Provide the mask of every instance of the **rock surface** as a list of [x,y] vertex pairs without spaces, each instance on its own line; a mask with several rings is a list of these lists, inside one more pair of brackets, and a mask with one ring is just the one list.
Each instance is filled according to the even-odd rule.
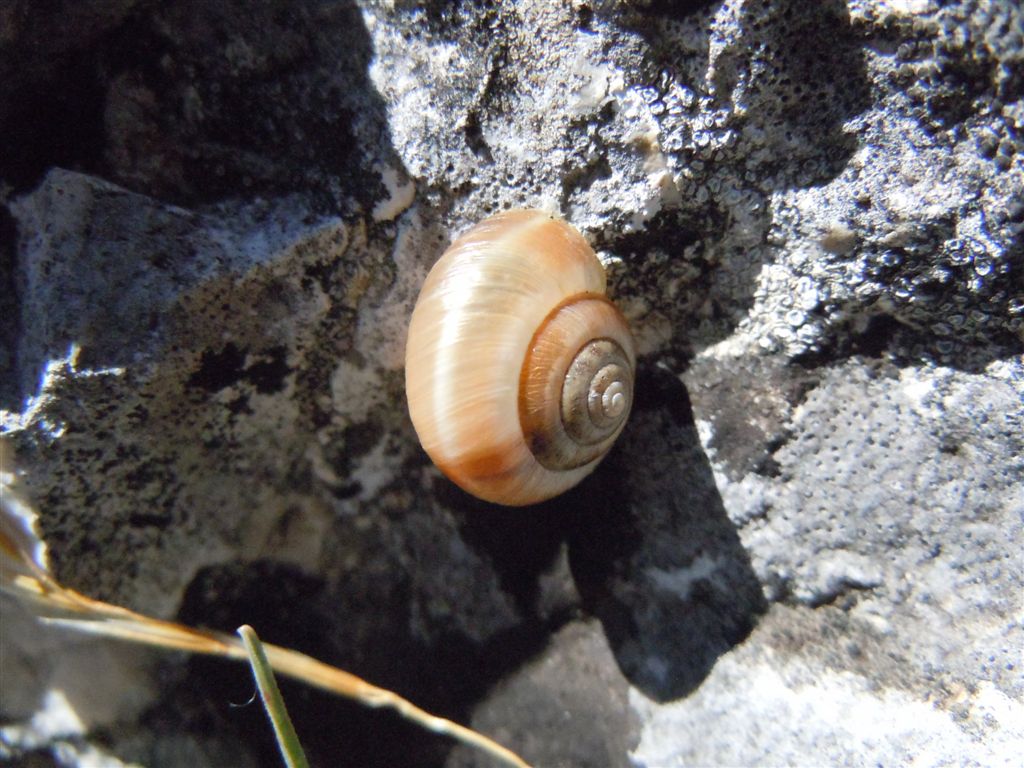
[[[56,572],[69,587],[155,615],[230,631],[241,624],[399,691],[429,709],[473,724],[540,765],[1014,765],[1024,736],[1024,14],[1013,0],[731,0],[418,3],[380,0],[46,4],[17,0],[0,9],[0,408]],[[420,451],[405,411],[402,369],[405,327],[422,277],[453,236],[490,212],[523,204],[556,211],[585,232],[608,266],[612,292],[634,327],[641,355],[635,410],[615,452],[580,488],[534,509],[499,510],[454,490]],[[0,756],[51,765],[278,765],[261,711],[230,706],[252,694],[246,670],[44,630],[20,606],[0,597]],[[288,685],[284,693],[314,764],[483,766],[483,758],[382,715]]]

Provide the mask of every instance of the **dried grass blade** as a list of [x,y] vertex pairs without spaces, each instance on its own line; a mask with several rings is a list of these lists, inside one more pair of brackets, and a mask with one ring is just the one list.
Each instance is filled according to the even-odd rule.
[[[11,594],[33,608],[43,622],[77,631],[175,650],[245,661],[249,658],[239,638],[219,632],[195,629],[172,622],[155,619],[103,601],[95,600],[65,587],[54,579],[47,568],[44,545],[32,529],[30,507],[16,491],[3,454],[4,441],[0,440],[0,591]],[[393,692],[373,685],[352,674],[293,650],[269,644],[263,644],[269,662],[274,671],[337,695],[352,699],[366,706],[391,709],[417,725],[481,750],[513,768],[531,768],[518,755],[476,731],[425,711]]]

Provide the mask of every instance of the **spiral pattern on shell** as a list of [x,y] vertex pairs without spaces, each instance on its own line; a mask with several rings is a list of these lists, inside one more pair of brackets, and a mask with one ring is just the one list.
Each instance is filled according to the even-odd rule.
[[406,352],[406,388],[411,418],[422,445],[438,467],[461,488],[485,500],[516,507],[548,499],[577,484],[595,468],[621,432],[632,404],[636,348],[623,316],[605,295],[605,270],[581,234],[565,222],[537,210],[514,210],[488,218],[457,239],[429,272],[412,315]]

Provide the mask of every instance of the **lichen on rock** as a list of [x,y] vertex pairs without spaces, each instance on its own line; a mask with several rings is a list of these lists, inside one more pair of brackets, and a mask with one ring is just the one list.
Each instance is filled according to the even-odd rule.
[[[1024,463],[1024,11],[1011,0],[785,0],[363,1],[104,3],[89,9],[16,0],[0,13],[0,408],[57,574],[70,588],[159,616],[224,630],[250,622],[266,640],[304,650],[495,735],[530,761],[613,765],[819,763],[1011,764],[1021,738]],[[427,269],[458,234],[486,215],[520,205],[558,213],[583,231],[608,269],[610,292],[633,326],[641,353],[634,413],[615,452],[578,490],[531,510],[501,511],[463,495],[428,464],[405,412],[402,370],[407,322]],[[0,631],[0,757],[153,765],[276,764],[277,756],[256,708],[227,708],[250,695],[245,670],[167,657],[38,628],[29,614],[6,601]],[[473,765],[476,756],[400,724],[298,688],[285,689],[300,735],[319,764],[393,765]]]

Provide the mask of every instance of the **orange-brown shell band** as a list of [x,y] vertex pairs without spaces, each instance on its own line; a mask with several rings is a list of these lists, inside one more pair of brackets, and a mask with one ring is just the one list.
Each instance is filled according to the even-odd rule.
[[[541,465],[551,470],[564,471],[589,464],[601,455],[614,436],[590,442],[578,440],[567,432],[562,420],[563,388],[574,363],[588,346],[603,341],[620,351],[625,368],[631,369],[634,362],[632,354],[621,347],[614,333],[575,339],[571,349],[564,338],[558,342],[563,348],[557,362],[538,355],[540,350],[550,345],[550,335],[559,325],[566,309],[596,303],[606,318],[613,322],[617,319],[626,328],[622,315],[602,293],[582,292],[566,298],[549,312],[532,337],[520,370],[518,400],[519,425],[526,446]],[[550,400],[550,407],[538,408],[538,397],[542,403]]]
[[543,335],[555,317],[567,306],[581,301],[594,299],[608,301],[604,295],[592,292],[579,292],[564,299],[548,312],[532,336],[520,369],[519,384],[519,396],[518,400],[520,417],[522,423],[522,415],[525,411],[526,407],[524,400],[529,376],[529,362],[533,351],[537,346],[539,340]]

